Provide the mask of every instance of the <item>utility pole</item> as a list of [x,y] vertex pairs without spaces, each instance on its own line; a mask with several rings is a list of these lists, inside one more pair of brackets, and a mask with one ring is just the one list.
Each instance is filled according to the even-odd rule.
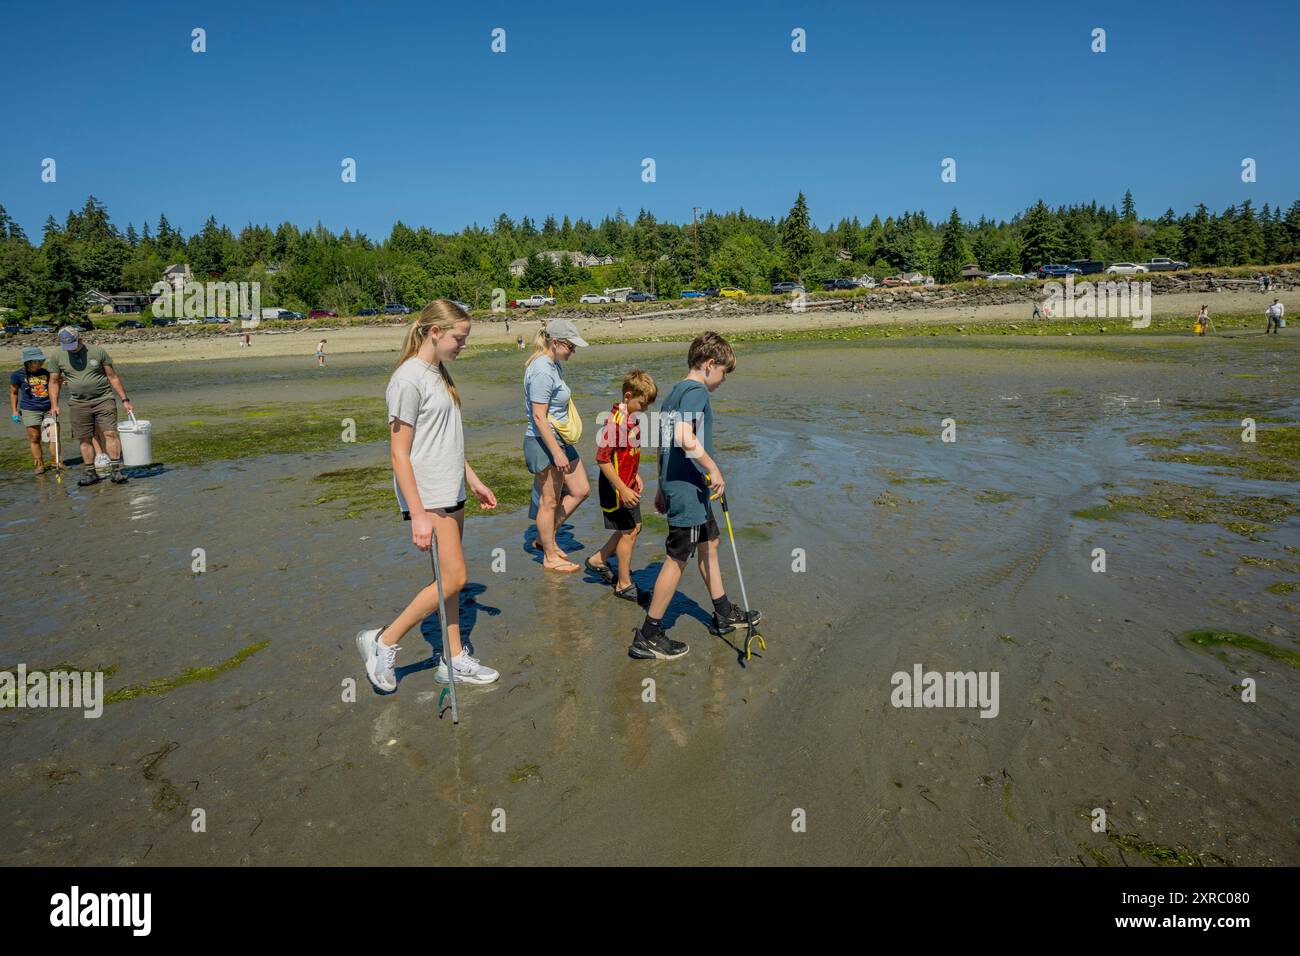
[[699,207],[693,207],[693,223],[695,251],[695,268],[693,281],[693,285],[698,286],[699,278],[699,244],[698,221],[697,215]]

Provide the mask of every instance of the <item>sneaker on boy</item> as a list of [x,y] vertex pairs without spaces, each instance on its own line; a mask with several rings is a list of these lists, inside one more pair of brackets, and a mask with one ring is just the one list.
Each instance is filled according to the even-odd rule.
[[[460,654],[452,658],[452,665],[457,683],[483,685],[490,684],[498,680],[500,674],[495,670],[486,666],[462,649]],[[450,683],[446,661],[440,661],[435,673],[435,680],[441,683]]]
[[378,640],[383,628],[359,631],[355,638],[358,650],[365,664],[366,676],[375,688],[384,692],[391,692],[396,689],[397,683],[394,666],[399,645],[386,645]]

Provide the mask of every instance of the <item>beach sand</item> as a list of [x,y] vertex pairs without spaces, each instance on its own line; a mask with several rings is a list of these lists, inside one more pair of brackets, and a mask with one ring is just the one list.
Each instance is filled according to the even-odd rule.
[[[382,442],[159,468],[121,487],[18,477],[0,482],[6,600],[0,614],[0,666],[112,668],[106,690],[155,689],[109,705],[99,720],[62,710],[1,710],[0,861],[6,864],[919,864],[1140,865],[1160,861],[1296,865],[1300,669],[1248,651],[1204,652],[1176,639],[1201,628],[1245,632],[1295,654],[1297,596],[1265,589],[1296,578],[1300,523],[1294,515],[1248,533],[1129,511],[1097,521],[1072,514],[1163,479],[1242,496],[1294,497],[1295,487],[1155,458],[1131,437],[1203,426],[1202,413],[1296,422],[1300,352],[1287,337],[1133,337],[742,345],[738,370],[715,395],[717,453],[726,477],[750,601],[763,610],[767,650],[741,666],[735,639],[707,633],[708,594],[691,568],[667,620],[692,652],[676,662],[631,662],[625,652],[640,611],[582,575],[546,575],[525,547],[526,509],[468,518],[465,539],[471,582],[461,616],[477,656],[503,673],[496,686],[460,689],[460,726],[441,715],[431,668],[437,619],[402,641],[400,690],[381,697],[366,684],[352,635],[387,622],[430,576],[393,507],[347,516],[346,503],[315,504],[321,472],[386,463]],[[115,348],[130,390],[162,435],[188,421],[235,421],[262,408],[343,407],[382,396],[399,330],[330,331],[331,365],[318,372],[310,354],[317,335],[262,336],[242,355],[231,338]],[[520,456],[522,355],[501,351],[456,362],[471,456]],[[591,416],[581,447],[593,473],[596,415],[632,363],[650,370],[664,391],[685,371],[683,344],[594,345],[568,366],[577,402]],[[893,674],[924,670],[998,672],[998,716],[967,708],[895,708]],[[593,495],[560,540],[581,559],[606,539]],[[662,522],[650,518],[636,553],[636,583],[649,589],[663,552]],[[724,539],[723,569],[738,601],[734,563]],[[1258,703],[1240,700],[1246,677],[1258,684]],[[205,549],[207,572],[191,572],[194,548]],[[472,342],[492,342],[490,323],[477,324]],[[941,440],[944,418],[955,419],[956,442]],[[1094,809],[1106,810],[1107,832],[1093,832]],[[1106,572],[1094,572],[1094,548],[1106,549]]]

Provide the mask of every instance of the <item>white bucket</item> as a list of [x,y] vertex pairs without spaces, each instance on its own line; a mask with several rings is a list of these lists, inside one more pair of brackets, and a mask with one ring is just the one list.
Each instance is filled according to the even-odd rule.
[[122,450],[122,462],[124,467],[138,467],[152,465],[151,422],[144,420],[137,420],[132,412],[129,421],[119,423],[118,429]]

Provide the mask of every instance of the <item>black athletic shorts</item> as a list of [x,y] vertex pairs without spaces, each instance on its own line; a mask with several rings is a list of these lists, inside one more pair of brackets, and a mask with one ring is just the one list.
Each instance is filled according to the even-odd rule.
[[[453,507],[442,509],[431,509],[429,510],[442,511],[448,516],[456,514],[464,508],[467,499],[463,499]],[[402,511],[403,520],[410,520],[410,511]]]
[[598,497],[603,515],[605,529],[627,532],[633,530],[643,521],[639,502],[634,507],[622,503],[617,492],[602,472],[598,477]]
[[666,553],[668,557],[685,562],[691,558],[699,544],[719,539],[720,535],[718,525],[710,509],[708,520],[705,524],[691,527],[670,527],[666,542]]

